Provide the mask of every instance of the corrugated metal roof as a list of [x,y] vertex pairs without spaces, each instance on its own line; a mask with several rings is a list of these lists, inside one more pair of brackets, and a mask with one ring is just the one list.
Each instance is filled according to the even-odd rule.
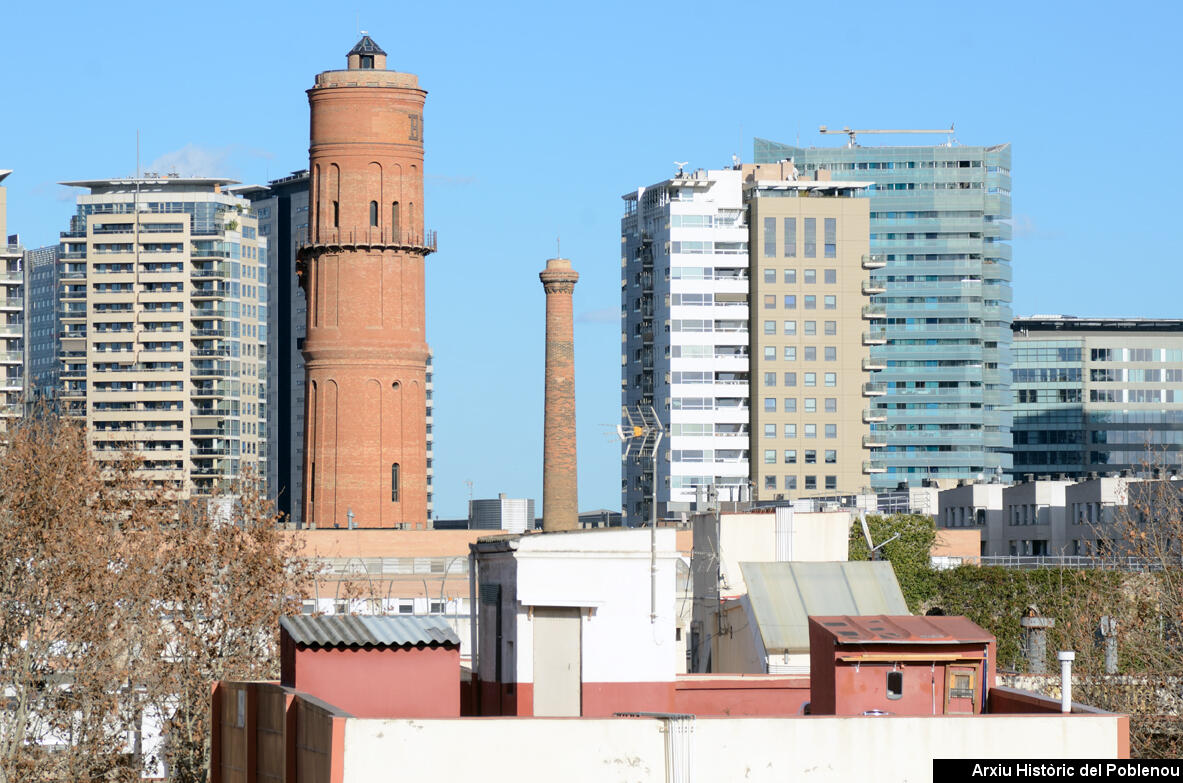
[[809,652],[808,617],[812,615],[907,615],[908,610],[890,563],[885,561],[859,561],[855,562],[772,562],[740,564],[748,590],[748,597],[767,652],[772,654]]
[[314,648],[363,647],[460,646],[460,638],[446,621],[439,617],[406,615],[328,615],[318,616],[296,615],[281,617],[280,624],[296,644]]
[[838,643],[867,644],[943,644],[962,642],[987,642],[995,640],[993,636],[967,618],[959,616],[896,616],[873,615],[869,616],[815,616],[811,618],[835,636]]

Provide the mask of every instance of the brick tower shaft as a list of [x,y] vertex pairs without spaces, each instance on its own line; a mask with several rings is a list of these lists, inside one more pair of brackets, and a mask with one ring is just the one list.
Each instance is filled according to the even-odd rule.
[[352,520],[358,527],[427,527],[426,369],[424,259],[435,247],[423,230],[422,120],[425,95],[414,75],[385,70],[385,53],[366,35],[348,55],[348,69],[321,73],[308,93],[310,105],[310,233],[300,253],[300,278],[308,300],[305,350],[307,387],[303,509],[305,521],[318,527],[347,526]]
[[573,289],[579,277],[567,259],[554,258],[547,261],[546,269],[539,275],[546,294],[546,337],[545,360],[543,515],[543,530],[575,530],[578,526],[573,321]]

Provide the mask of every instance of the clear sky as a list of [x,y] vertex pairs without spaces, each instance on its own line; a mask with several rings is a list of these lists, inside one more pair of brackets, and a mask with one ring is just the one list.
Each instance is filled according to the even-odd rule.
[[672,175],[675,160],[713,169],[751,158],[753,136],[820,146],[842,144],[844,137],[818,135],[817,126],[871,128],[955,127],[963,144],[1013,143],[1015,313],[1181,317],[1180,196],[1170,177],[1183,169],[1178,2],[1054,3],[765,2],[427,3],[358,1],[331,12],[327,3],[13,3],[3,14],[4,117],[0,124],[0,169],[9,169],[9,227],[28,247],[54,243],[73,210],[73,194],[58,181],[134,174],[138,128],[144,169],[262,182],[307,166],[307,90],[317,72],[341,67],[363,28],[389,53],[388,67],[416,73],[429,93],[425,115],[426,225],[439,231],[439,252],[428,259],[428,338],[435,355],[435,498],[439,517],[465,516],[470,480],[476,497],[541,497],[544,296],[537,275],[557,246],[582,275],[575,292],[580,508],[619,508],[619,241],[620,194]]

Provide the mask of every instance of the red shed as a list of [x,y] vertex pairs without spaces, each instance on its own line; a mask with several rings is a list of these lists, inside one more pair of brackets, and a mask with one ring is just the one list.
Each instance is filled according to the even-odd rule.
[[811,677],[811,714],[841,715],[882,714],[910,715],[977,714],[985,711],[986,696],[994,682],[995,638],[970,620],[960,616],[814,616],[809,618]]
[[460,638],[443,618],[405,615],[341,616],[297,616],[281,617],[281,684],[324,700],[359,718],[429,718],[460,717]]

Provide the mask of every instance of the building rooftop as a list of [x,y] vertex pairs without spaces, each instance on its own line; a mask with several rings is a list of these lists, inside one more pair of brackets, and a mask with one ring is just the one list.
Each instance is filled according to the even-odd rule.
[[841,643],[860,644],[936,644],[990,642],[995,638],[966,617],[958,616],[907,616],[865,615],[861,616],[812,616],[812,620],[822,626]]
[[350,51],[347,55],[359,55],[363,54],[376,55],[386,55],[385,51],[381,49],[369,35],[364,34],[358,42]]
[[219,177],[185,177],[178,175],[161,176],[156,174],[147,174],[141,177],[135,177],[66,181],[57,183],[66,186],[88,188],[95,192],[124,192],[138,184],[142,187],[147,186],[153,190],[173,189],[180,190],[208,189],[212,191],[226,186],[241,184],[236,180]]
[[376,649],[402,647],[423,647],[460,646],[459,636],[442,617],[403,615],[339,615],[311,616],[297,615],[281,617],[280,625],[298,646],[321,649],[344,648]]
[[1017,332],[1046,331],[1183,331],[1183,319],[1128,318],[1122,317],[1081,317],[1069,315],[1050,315],[1038,314],[1027,317],[1015,317],[1012,323],[1012,331]]

